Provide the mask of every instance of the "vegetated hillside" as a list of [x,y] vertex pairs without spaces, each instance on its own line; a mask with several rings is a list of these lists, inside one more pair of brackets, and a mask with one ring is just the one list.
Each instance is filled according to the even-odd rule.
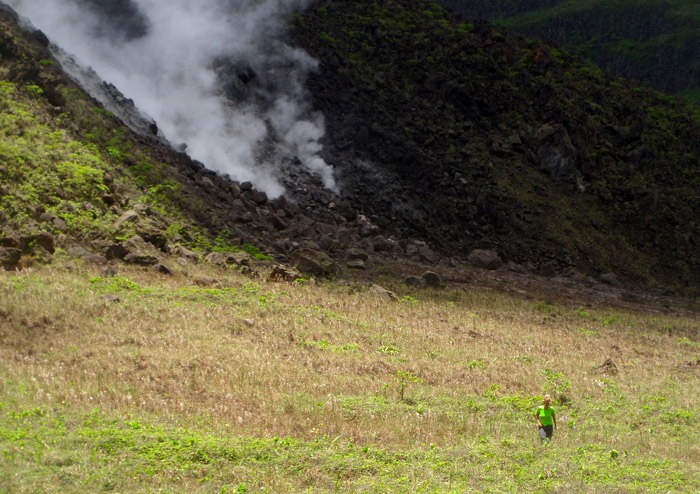
[[700,62],[696,54],[700,51],[700,11],[697,2],[686,0],[620,0],[616,1],[596,0],[580,1],[523,0],[519,1],[501,0],[486,2],[475,0],[439,0],[440,3],[469,18],[483,18],[527,36],[541,38],[582,54],[614,75],[627,77],[667,92],[680,94],[694,102],[700,102]]
[[[152,122],[136,121],[143,132],[135,133],[92,98],[63,72],[44,33],[31,28],[20,29],[18,15],[0,3],[0,216],[0,265],[10,271],[37,261],[49,262],[58,249],[101,264],[116,259],[169,271],[168,255],[191,258],[214,253],[222,254],[243,250],[259,258],[270,259],[260,252],[273,253],[278,261],[305,263],[305,271],[317,275],[333,275],[341,268],[326,252],[344,260],[346,250],[356,247],[362,238],[357,231],[362,226],[353,222],[356,214],[339,204],[329,205],[331,194],[320,188],[318,179],[293,169],[286,181],[294,203],[285,197],[272,199],[249,183],[240,183],[206,169],[204,165],[174,150],[151,130]],[[116,101],[129,117],[139,118],[132,104],[113,87],[105,84],[104,91],[114,95]],[[246,262],[241,257],[214,256],[219,263]],[[362,259],[354,259],[356,266],[362,265]]]
[[[395,0],[387,1],[321,1],[296,21],[296,34],[301,44],[321,61],[320,71],[310,83],[316,106],[326,114],[329,131],[328,160],[337,165],[354,185],[344,192],[385,227],[400,232],[420,232],[444,252],[462,256],[474,247],[494,248],[505,258],[538,273],[561,273],[570,270],[594,274],[614,272],[622,279],[648,284],[698,286],[700,279],[700,201],[697,191],[700,184],[700,120],[697,111],[682,102],[624,80],[612,78],[582,58],[540,42],[521,38],[484,22],[456,22],[434,3]],[[375,168],[351,165],[372,162]],[[382,181],[377,169],[391,177]]]
[[[45,255],[55,247],[85,246],[127,238],[139,232],[155,244],[164,245],[168,237],[185,236],[188,241],[205,245],[214,240],[207,228],[222,225],[226,219],[225,211],[216,209],[217,204],[207,200],[208,192],[199,187],[187,171],[195,172],[196,166],[184,156],[172,152],[155,139],[136,135],[84,93],[63,71],[48,49],[49,42],[41,32],[19,29],[16,15],[7,8],[0,8],[0,99],[2,129],[0,140],[0,238],[6,237],[5,247],[11,246],[10,237],[25,235],[27,244],[37,234],[46,233],[54,239],[36,254]],[[121,215],[136,203],[141,204],[142,219],[134,217],[117,224]]]
[[437,257],[420,242],[427,241],[435,251],[459,264],[476,248],[494,249],[513,270],[585,280],[586,275],[637,286],[694,292],[698,286],[698,118],[682,103],[609,76],[566,52],[508,35],[485,23],[458,24],[436,5],[422,2],[335,2],[319,2],[294,20],[295,39],[320,59],[320,70],[309,83],[316,107],[325,113],[329,131],[325,149],[327,161],[336,166],[343,190],[336,198],[293,168],[287,184],[291,199],[269,200],[263,193],[211,172],[152,136],[135,135],[88,97],[60,71],[41,32],[19,32],[15,16],[3,9],[1,48],[3,123],[0,211],[7,265],[14,266],[20,253],[48,259],[54,247],[86,249],[107,257],[157,265],[160,254],[200,252],[257,247],[281,260],[300,263],[315,274],[334,275],[344,261],[355,270],[380,265],[382,256],[436,262]]

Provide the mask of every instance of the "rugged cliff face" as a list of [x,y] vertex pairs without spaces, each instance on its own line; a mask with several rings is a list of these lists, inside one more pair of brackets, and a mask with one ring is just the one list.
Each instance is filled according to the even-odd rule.
[[[89,98],[61,71],[42,32],[20,32],[13,14],[3,11],[0,45],[5,135],[0,148],[6,162],[0,169],[0,221],[5,248],[32,254],[31,245],[45,243],[44,233],[51,235],[50,248],[96,250],[101,256],[155,264],[160,254],[190,255],[250,246],[321,275],[379,265],[381,258],[408,259],[426,263],[466,261],[475,249],[493,251],[514,270],[545,275],[590,276],[639,287],[694,292],[700,284],[700,162],[700,117],[679,101],[607,75],[581,59],[547,45],[513,36],[484,22],[457,22],[434,4],[409,0],[355,1],[319,1],[293,19],[294,40],[320,61],[308,84],[314,108],[324,113],[328,131],[322,157],[337,170],[339,194],[324,189],[320,180],[293,160],[283,164],[287,196],[272,200],[248,183],[239,183],[211,171],[152,136],[134,134]],[[230,68],[238,86],[234,100],[259,81],[253,66]],[[140,251],[153,250],[150,258]]]

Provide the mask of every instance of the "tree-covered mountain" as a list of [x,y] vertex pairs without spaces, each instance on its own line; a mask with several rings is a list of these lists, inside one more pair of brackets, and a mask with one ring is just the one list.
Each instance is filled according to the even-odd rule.
[[485,2],[474,0],[439,0],[441,4],[468,18],[483,18],[526,36],[540,38],[585,56],[612,74],[636,80],[666,92],[679,94],[696,103],[700,102],[700,62],[697,55],[700,51],[700,8],[696,2],[687,0],[585,0],[554,1],[550,0],[500,0]]
[[[326,117],[323,158],[337,170],[339,193],[324,190],[319,180],[290,165],[285,182],[289,195],[272,200],[252,187],[213,172],[152,136],[135,134],[92,100],[63,72],[42,32],[20,30],[15,15],[3,10],[0,38],[3,134],[0,140],[0,245],[22,255],[49,258],[41,244],[46,233],[59,248],[92,251],[108,257],[147,263],[163,255],[255,247],[281,260],[330,275],[349,265],[354,269],[381,266],[383,258],[462,263],[476,250],[493,252],[512,270],[539,275],[569,277],[586,282],[596,278],[638,287],[696,293],[700,284],[700,114],[686,103],[607,74],[580,57],[538,41],[525,39],[483,21],[461,22],[434,3],[408,0],[364,1],[319,0],[289,21],[294,43],[319,60],[318,71],[307,81],[314,108]],[[243,74],[232,73],[240,87],[256,84],[257,76],[249,66]],[[145,245],[152,253],[140,255]]]

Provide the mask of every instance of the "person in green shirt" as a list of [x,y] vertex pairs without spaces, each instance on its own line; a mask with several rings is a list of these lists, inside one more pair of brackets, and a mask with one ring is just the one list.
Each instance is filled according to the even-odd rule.
[[553,432],[557,427],[556,416],[554,408],[551,405],[551,398],[549,394],[545,394],[543,401],[543,405],[538,406],[535,416],[540,438],[543,441],[552,439]]

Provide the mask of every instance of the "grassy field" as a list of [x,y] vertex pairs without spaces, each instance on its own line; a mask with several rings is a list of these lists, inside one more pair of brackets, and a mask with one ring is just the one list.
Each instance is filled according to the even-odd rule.
[[[53,265],[26,272],[0,274],[0,493],[154,492],[201,493],[262,492],[383,492],[694,493],[700,491],[699,322],[698,316],[629,312],[610,307],[565,306],[474,289],[416,290],[384,282],[399,298],[391,302],[359,283],[274,283],[191,263],[170,277],[123,266],[112,276],[59,255]],[[550,445],[539,444],[533,414],[545,391],[552,394],[560,425]],[[609,357],[617,367],[601,366]]]

